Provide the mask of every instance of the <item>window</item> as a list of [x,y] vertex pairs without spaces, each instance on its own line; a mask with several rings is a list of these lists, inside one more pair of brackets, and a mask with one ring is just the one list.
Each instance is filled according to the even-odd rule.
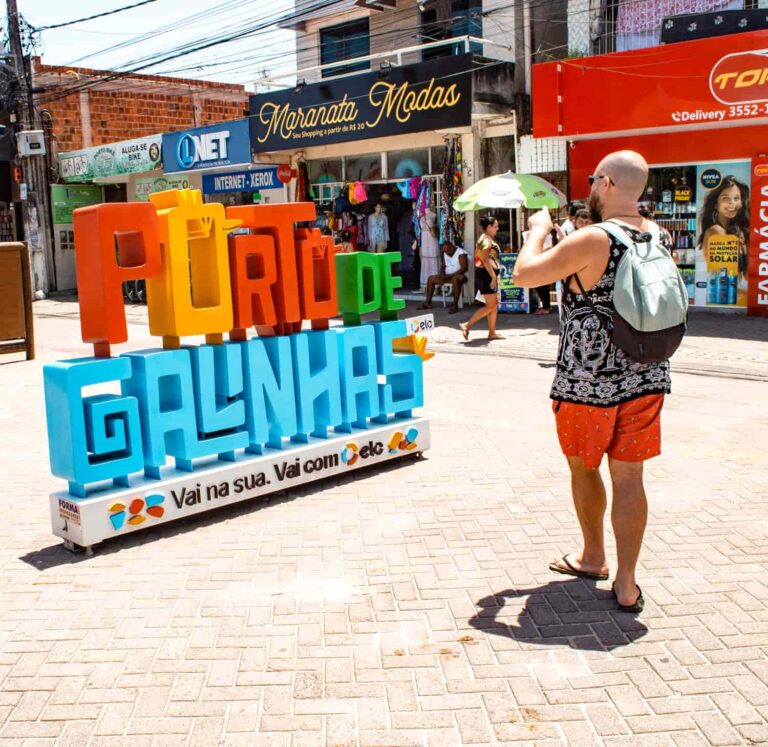
[[[424,43],[464,36],[482,37],[482,31],[481,0],[451,0],[450,3],[429,2],[421,14],[421,41]],[[426,60],[464,53],[464,43],[458,43],[454,45],[447,45],[426,50],[422,54],[422,59]],[[474,43],[469,47],[473,53],[481,53],[483,47],[479,44]]]
[[[370,43],[369,20],[365,18],[325,28],[320,30],[320,57],[322,65],[366,56],[370,54]],[[337,76],[352,72],[370,69],[370,61],[363,61],[352,64],[335,66],[322,69],[322,78]]]
[[309,162],[309,172],[310,182],[313,184],[332,182],[341,182],[343,178],[342,162],[339,157],[338,159],[320,160],[313,160]]
[[382,178],[382,171],[381,152],[377,153],[367,154],[356,156],[349,156],[345,157],[345,177],[348,182],[377,180]]

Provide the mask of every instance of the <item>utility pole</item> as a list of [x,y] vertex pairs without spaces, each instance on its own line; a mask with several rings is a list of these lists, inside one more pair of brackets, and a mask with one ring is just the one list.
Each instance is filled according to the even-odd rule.
[[[45,156],[35,155],[24,158],[21,164],[23,175],[23,183],[26,187],[26,196],[22,195],[21,204],[25,238],[29,245],[33,290],[47,293],[53,285],[54,275],[53,257],[49,218],[50,212],[49,183],[47,169],[47,160]],[[14,68],[19,83],[20,93],[17,103],[17,117],[21,130],[42,130],[41,118],[35,107],[31,81],[31,60],[25,58],[22,42],[17,0],[7,0],[8,32]]]

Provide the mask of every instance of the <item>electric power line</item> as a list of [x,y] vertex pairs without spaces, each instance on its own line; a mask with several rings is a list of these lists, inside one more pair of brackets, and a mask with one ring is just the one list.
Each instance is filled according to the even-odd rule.
[[35,30],[39,32],[66,27],[88,21],[116,14],[152,3],[157,2],[157,0],[142,0],[129,6],[123,6],[115,9],[90,16],[66,22],[40,27]]

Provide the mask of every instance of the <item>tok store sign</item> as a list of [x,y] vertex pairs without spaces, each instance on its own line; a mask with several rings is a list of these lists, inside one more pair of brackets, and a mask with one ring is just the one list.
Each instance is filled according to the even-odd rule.
[[162,151],[165,174],[176,173],[219,167],[251,164],[251,154],[249,136],[249,128],[247,120],[237,120],[174,133],[163,134]]

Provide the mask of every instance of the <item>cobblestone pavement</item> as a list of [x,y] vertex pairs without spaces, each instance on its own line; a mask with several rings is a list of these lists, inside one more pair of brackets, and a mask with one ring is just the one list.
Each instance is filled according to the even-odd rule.
[[[461,346],[447,338],[442,352],[427,365],[427,413],[433,420],[433,446],[422,461],[413,460],[201,515],[99,545],[92,557],[71,556],[50,536],[46,493],[61,486],[48,473],[42,405],[41,361],[83,354],[74,306],[36,303],[40,361],[0,364],[0,451],[4,487],[0,500],[0,745],[239,745],[276,747],[410,745],[707,745],[768,744],[768,414],[768,382],[678,373],[664,413],[665,453],[647,466],[651,517],[639,575],[648,604],[640,619],[613,611],[608,583],[591,583],[550,574],[547,561],[577,546],[564,461],[557,451],[547,396],[552,370],[540,361],[506,356],[461,354]],[[715,336],[718,348],[764,357],[765,342]],[[132,347],[148,344],[142,311],[131,312]]]

